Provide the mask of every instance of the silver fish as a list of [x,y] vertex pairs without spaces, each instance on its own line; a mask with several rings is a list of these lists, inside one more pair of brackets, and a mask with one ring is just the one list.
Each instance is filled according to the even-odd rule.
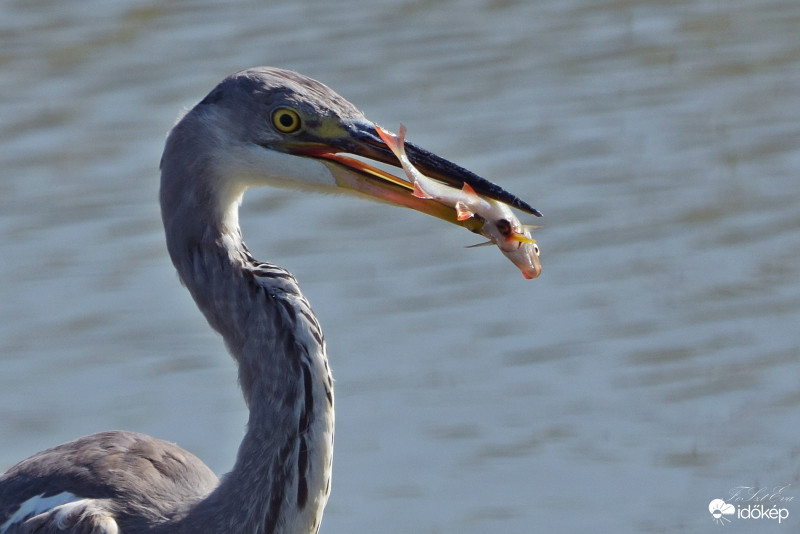
[[405,127],[401,124],[396,135],[380,127],[375,126],[378,134],[399,160],[409,180],[413,186],[413,195],[418,198],[434,200],[446,206],[455,208],[458,220],[462,221],[477,216],[485,222],[479,232],[500,249],[502,253],[518,267],[526,279],[533,279],[541,274],[540,250],[536,241],[531,237],[530,228],[521,224],[519,220],[507,204],[496,200],[482,197],[476,193],[472,187],[465,183],[461,189],[454,188],[423,175],[409,160],[405,152]]

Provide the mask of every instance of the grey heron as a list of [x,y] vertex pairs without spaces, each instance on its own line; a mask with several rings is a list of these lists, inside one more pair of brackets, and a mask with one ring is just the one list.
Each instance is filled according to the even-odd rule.
[[[409,183],[369,164],[370,160],[399,165],[363,114],[327,86],[292,71],[263,67],[241,71],[226,78],[175,124],[167,139],[161,162],[160,200],[168,251],[176,270],[210,325],[219,332],[238,366],[239,381],[250,416],[232,471],[218,479],[198,458],[174,444],[134,432],[114,431],[91,435],[45,450],[13,466],[0,477],[0,534],[73,532],[88,533],[317,533],[330,490],[334,426],[334,392],[322,329],[292,274],[275,264],[255,260],[244,243],[238,221],[238,206],[246,188],[265,185],[327,191],[345,191],[414,209],[475,230],[480,220],[457,221],[453,208],[412,196]],[[529,213],[538,214],[532,207],[490,182],[411,143],[405,143],[409,158],[428,175],[456,187],[468,182],[479,194],[498,199]]]

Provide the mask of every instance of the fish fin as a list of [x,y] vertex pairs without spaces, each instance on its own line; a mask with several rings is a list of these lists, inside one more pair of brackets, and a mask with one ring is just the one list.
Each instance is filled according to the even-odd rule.
[[489,240],[489,241],[483,242],[476,244],[467,246],[464,248],[476,248],[488,246],[491,246],[495,244],[493,241]]
[[469,209],[462,201],[458,201],[455,205],[456,213],[457,211],[457,219],[460,221],[466,220],[474,216],[474,212]]
[[406,129],[402,124],[400,124],[399,133],[395,134],[375,124],[375,129],[383,141],[398,158],[405,153],[404,145],[404,141]]
[[375,129],[378,134],[385,144],[394,152],[396,151],[398,143],[397,142],[397,137],[391,132],[381,127],[376,124]]
[[537,242],[533,239],[526,236],[522,234],[516,233],[509,235],[509,239],[522,243],[536,244]]
[[415,181],[413,185],[413,196],[418,198],[425,199],[433,199],[434,197],[427,193],[420,187],[419,182]]
[[462,191],[467,194],[469,194],[477,196],[477,194],[473,188],[472,186],[465,182],[462,186]]

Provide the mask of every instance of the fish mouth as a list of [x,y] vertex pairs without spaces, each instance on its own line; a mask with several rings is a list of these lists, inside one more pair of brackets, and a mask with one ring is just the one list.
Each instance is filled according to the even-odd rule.
[[[459,222],[455,208],[413,196],[413,184],[402,178],[371,165],[370,160],[400,168],[399,161],[377,133],[375,124],[366,120],[354,120],[341,123],[341,128],[333,135],[306,139],[288,148],[291,153],[318,159],[328,167],[338,186],[370,198],[410,208],[467,228],[474,232],[479,232],[484,222],[476,217]],[[488,180],[448,160],[409,142],[405,142],[405,150],[410,161],[425,175],[456,188],[468,183],[479,195],[497,200],[526,213],[541,217],[540,212],[521,199]]]

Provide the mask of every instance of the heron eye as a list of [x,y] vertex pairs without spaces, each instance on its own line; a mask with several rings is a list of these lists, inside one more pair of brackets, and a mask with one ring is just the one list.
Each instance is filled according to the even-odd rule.
[[280,132],[287,133],[293,133],[300,129],[301,125],[301,120],[299,115],[295,110],[287,108],[276,108],[272,114],[272,120],[273,124]]
[[512,227],[510,222],[506,219],[501,219],[495,222],[498,231],[504,236],[509,236],[512,232]]

